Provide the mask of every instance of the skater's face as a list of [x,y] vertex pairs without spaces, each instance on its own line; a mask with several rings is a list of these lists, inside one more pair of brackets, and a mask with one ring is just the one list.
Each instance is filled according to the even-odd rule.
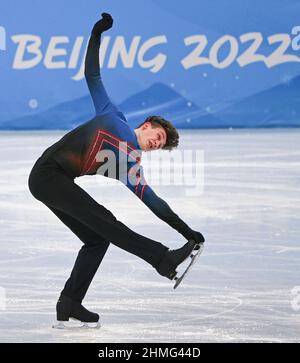
[[167,137],[166,131],[161,127],[157,127],[153,128],[151,123],[149,122],[145,122],[140,128],[139,137],[138,139],[140,147],[143,151],[149,151],[161,149],[166,143]]

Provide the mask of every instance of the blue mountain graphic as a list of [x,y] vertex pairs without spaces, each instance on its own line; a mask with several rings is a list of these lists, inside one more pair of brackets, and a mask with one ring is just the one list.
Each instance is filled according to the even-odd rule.
[[218,118],[222,120],[224,125],[228,126],[241,128],[266,127],[300,127],[300,75],[285,82],[266,90],[260,92],[256,94],[245,98],[225,109],[215,114]]
[[220,121],[214,116],[208,113],[181,95],[171,88],[161,83],[155,83],[147,89],[130,97],[120,104],[120,108],[125,114],[130,124],[135,127],[143,121],[148,115],[159,115],[171,121],[177,128],[191,128],[214,127],[220,124]]
[[[144,90],[131,96],[119,105],[120,109],[126,116],[132,127],[137,127],[148,115],[159,115],[171,121],[177,128],[227,128],[231,127],[242,128],[271,127],[300,127],[300,75],[286,82],[241,100],[214,114],[208,113],[178,93],[173,89],[161,83],[156,83]],[[92,118],[95,112],[90,95],[78,99],[62,103],[43,112],[0,123],[0,129],[19,130],[29,130],[38,129],[42,130],[53,129],[71,129]]]
[[69,129],[73,128],[82,123],[85,122],[93,117],[95,113],[91,98],[89,95],[88,95],[75,100],[64,102],[40,113],[35,114],[33,115],[25,116],[8,121],[0,122],[0,129],[9,130],[46,130]]
[[[120,109],[126,116],[130,124],[135,127],[144,120],[147,116],[154,115],[160,115],[173,122],[176,127],[181,128],[215,127],[220,125],[220,121],[213,116],[207,113],[172,89],[161,83],[156,83],[148,88],[130,97],[119,105]],[[56,129],[71,129],[92,118],[95,112],[92,104],[91,97],[88,95],[78,99],[62,103],[43,112],[28,116],[21,117],[16,119],[0,123],[0,129],[26,130],[41,129],[39,130]]]

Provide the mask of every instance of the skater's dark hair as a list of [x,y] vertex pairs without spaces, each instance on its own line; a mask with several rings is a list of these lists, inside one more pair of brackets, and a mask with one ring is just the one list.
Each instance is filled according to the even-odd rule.
[[162,149],[171,151],[172,149],[177,147],[179,143],[179,135],[176,129],[171,122],[159,116],[149,116],[136,128],[138,128],[145,124],[146,122],[150,122],[152,126],[152,128],[156,128],[161,127],[165,130],[167,137],[166,143],[165,144]]

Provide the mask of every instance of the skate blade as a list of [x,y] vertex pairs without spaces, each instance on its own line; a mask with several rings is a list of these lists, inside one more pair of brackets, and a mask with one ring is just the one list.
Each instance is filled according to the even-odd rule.
[[194,265],[196,261],[202,253],[204,248],[204,244],[200,244],[198,250],[193,250],[196,251],[194,254],[192,252],[190,256],[191,260],[189,264],[184,271],[180,277],[177,276],[174,278],[175,282],[174,287],[172,288],[176,289],[190,270],[193,265]]
[[57,324],[53,325],[52,328],[62,330],[66,330],[93,329],[99,329],[101,326],[100,322],[91,323],[87,322],[82,322],[78,320],[70,318],[70,321],[57,321]]
[[[189,254],[180,264],[181,265],[185,263],[190,257],[192,261],[196,258],[197,255],[202,253],[203,245],[204,244],[195,244],[193,247],[193,248]],[[175,271],[171,273],[168,277],[171,281],[176,281],[182,277],[178,277],[178,273],[175,269]],[[177,288],[178,285],[175,284]],[[187,269],[189,269],[190,265],[189,266]],[[199,250],[200,248],[200,252]]]

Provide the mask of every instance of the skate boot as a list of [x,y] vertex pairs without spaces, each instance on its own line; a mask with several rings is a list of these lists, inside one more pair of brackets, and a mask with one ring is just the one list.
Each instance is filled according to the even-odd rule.
[[[57,319],[58,324],[53,326],[53,328],[62,329],[90,328],[96,329],[100,328],[99,317],[97,313],[90,312],[85,308],[78,302],[73,300],[65,295],[61,294],[59,299],[56,305]],[[73,324],[69,322],[69,318],[70,319],[76,322]]]
[[172,280],[176,277],[177,273],[176,268],[183,262],[191,255],[193,251],[199,248],[199,244],[196,244],[194,240],[190,240],[182,247],[178,249],[174,250],[168,250],[165,254],[161,262],[156,268],[157,272],[162,275]]

